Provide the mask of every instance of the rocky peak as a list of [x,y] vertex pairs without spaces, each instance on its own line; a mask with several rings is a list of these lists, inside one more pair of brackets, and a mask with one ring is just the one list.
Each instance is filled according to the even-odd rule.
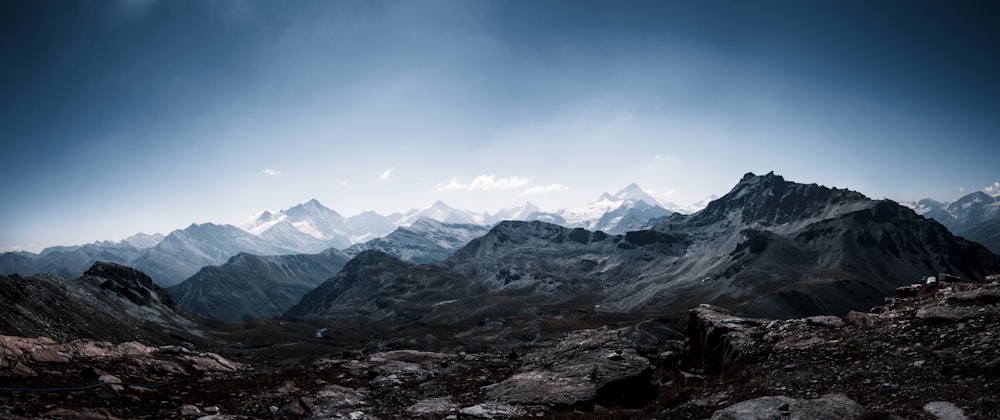
[[472,241],[467,247],[477,247],[484,243],[492,243],[494,249],[502,244],[519,245],[528,245],[544,247],[554,244],[560,244],[568,242],[582,244],[601,241],[609,237],[604,232],[593,232],[580,228],[566,228],[561,226],[540,221],[505,221],[498,224],[485,235]]
[[331,217],[338,218],[342,216],[335,211],[328,208],[323,205],[316,199],[313,199],[305,203],[302,203],[288,209],[285,213],[290,217],[297,220],[305,219],[311,217]]
[[165,291],[155,284],[149,276],[138,270],[118,264],[98,261],[88,270],[84,274],[84,279],[97,282],[102,290],[109,290],[141,306],[149,306],[157,302],[161,302],[171,308],[176,309],[176,305]]
[[708,204],[705,209],[689,218],[696,225],[703,225],[720,222],[728,218],[750,225],[774,226],[789,222],[821,216],[833,206],[851,202],[870,202],[870,199],[859,193],[844,189],[830,188],[814,184],[803,184],[787,181],[781,176],[770,172],[766,175],[758,176],[748,172],[731,191],[722,197]]

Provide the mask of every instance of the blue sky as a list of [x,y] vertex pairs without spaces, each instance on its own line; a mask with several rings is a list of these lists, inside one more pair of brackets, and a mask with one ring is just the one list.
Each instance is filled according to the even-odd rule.
[[577,206],[633,182],[667,200],[684,205],[727,192],[745,172],[773,171],[795,181],[850,188],[876,198],[950,200],[1000,181],[996,160],[1000,153],[1000,15],[993,2],[846,1],[830,2],[775,1],[629,2],[551,1],[131,1],[5,1],[0,4],[0,167],[4,178],[0,250],[120,239],[137,232],[168,232],[195,222],[237,223],[261,209],[281,209],[313,198],[346,215],[374,209],[382,214],[428,206],[439,199],[455,207],[487,212],[531,201],[548,210]]

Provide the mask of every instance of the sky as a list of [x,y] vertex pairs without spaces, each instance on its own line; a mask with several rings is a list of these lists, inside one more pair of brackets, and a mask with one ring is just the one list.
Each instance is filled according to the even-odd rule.
[[746,172],[782,174],[787,180],[853,189],[872,197],[907,201],[930,197],[946,202],[989,186],[1000,193],[1000,24],[1000,6],[991,1],[546,1],[360,1],[178,0],[62,1],[0,0],[0,172],[3,178],[0,212],[0,251],[121,239],[138,232],[165,234],[193,223],[239,223],[263,209],[281,210],[314,198],[345,216],[372,209],[383,214],[427,207],[439,199],[456,208],[490,212],[531,202],[547,210],[577,207],[633,182],[666,201],[686,205],[729,191]]

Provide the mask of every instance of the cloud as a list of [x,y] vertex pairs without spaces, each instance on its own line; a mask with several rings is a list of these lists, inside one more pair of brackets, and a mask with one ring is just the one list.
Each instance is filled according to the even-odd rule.
[[270,176],[276,176],[281,174],[283,172],[279,169],[264,168],[263,172],[264,174]]
[[341,181],[337,184],[340,185],[341,187],[345,187],[349,185],[349,182],[345,180],[346,181]]
[[567,191],[571,190],[571,188],[563,186],[560,184],[551,184],[546,186],[534,186],[525,190],[521,192],[521,195],[528,195],[541,194],[545,193]]
[[983,191],[992,196],[1000,196],[1000,182],[994,182],[993,184],[984,188]]
[[671,160],[675,158],[672,156],[660,154],[656,154],[654,157],[655,160]]
[[387,181],[390,179],[391,175],[395,168],[393,167],[394,168],[390,168],[382,173],[379,178],[379,179],[383,181]]
[[457,178],[450,179],[448,183],[444,185],[438,184],[437,189],[443,191],[478,191],[507,190],[521,187],[526,185],[530,180],[525,177],[515,176],[507,178],[499,178],[492,174],[487,175],[482,175],[478,176],[468,183],[463,183]]

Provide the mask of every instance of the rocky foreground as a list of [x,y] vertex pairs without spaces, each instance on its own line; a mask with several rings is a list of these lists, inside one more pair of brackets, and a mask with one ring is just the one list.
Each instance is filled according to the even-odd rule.
[[[334,418],[357,419],[424,418],[524,418],[865,419],[888,418],[925,419],[991,418],[1000,412],[1000,284],[939,283],[899,289],[901,297],[865,313],[783,320],[742,318],[706,304],[691,310],[686,341],[663,331],[655,321],[574,331],[553,337],[540,337],[516,348],[478,352],[456,346],[429,351],[404,346],[405,340],[387,341],[294,363],[251,358],[248,352],[206,353],[183,347],[85,341],[59,343],[47,338],[0,337],[0,418],[196,418],[219,419],[254,418]],[[271,354],[280,354],[281,343],[270,347]]]

